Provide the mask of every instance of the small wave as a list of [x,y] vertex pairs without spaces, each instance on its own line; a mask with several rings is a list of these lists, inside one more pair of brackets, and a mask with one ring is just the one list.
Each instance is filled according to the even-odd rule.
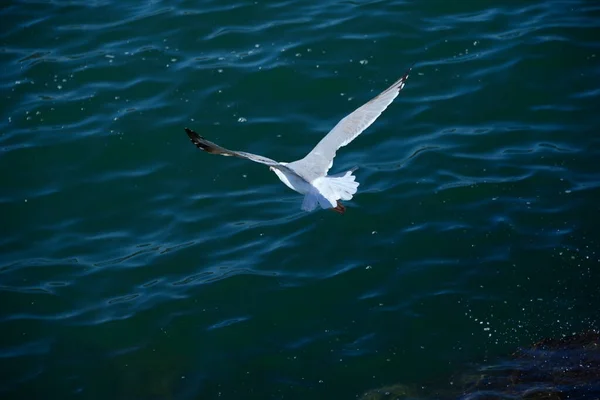
[[250,319],[251,318],[247,316],[243,316],[243,317],[230,318],[225,320],[223,320],[208,327],[207,330],[209,331],[218,329],[222,329],[228,327],[232,325],[241,323]]

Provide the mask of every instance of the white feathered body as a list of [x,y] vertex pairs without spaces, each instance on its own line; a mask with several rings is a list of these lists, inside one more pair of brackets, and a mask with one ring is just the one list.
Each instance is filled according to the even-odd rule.
[[[312,182],[308,182],[297,175],[288,173],[284,171],[274,168],[270,168],[287,187],[305,196],[302,205],[302,209],[306,211],[312,211],[319,205],[324,209],[337,207],[337,200],[350,200],[357,191],[359,183],[355,181],[355,176],[352,175],[353,169],[340,174],[334,175],[328,175],[316,178]],[[285,165],[287,163],[280,163]]]

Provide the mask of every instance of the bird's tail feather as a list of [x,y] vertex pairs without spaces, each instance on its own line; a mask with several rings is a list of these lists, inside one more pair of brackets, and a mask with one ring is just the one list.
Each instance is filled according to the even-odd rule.
[[325,177],[325,182],[329,185],[336,196],[336,200],[351,200],[353,196],[357,191],[359,183],[355,181],[356,177],[351,173],[355,170],[349,170],[342,174],[338,174],[330,177]]
[[337,200],[351,200],[353,196],[357,191],[359,183],[355,181],[356,177],[351,173],[356,169],[352,169],[343,173],[324,177],[318,179],[312,184],[317,188],[321,195],[328,200],[330,207],[335,207],[337,204]]

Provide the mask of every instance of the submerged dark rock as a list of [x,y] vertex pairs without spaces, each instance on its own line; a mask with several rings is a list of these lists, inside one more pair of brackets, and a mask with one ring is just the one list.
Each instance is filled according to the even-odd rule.
[[[600,333],[591,331],[560,338],[549,338],[541,340],[528,348],[520,349],[512,354],[511,359],[493,372],[486,375],[484,380],[477,383],[468,389],[466,393],[476,394],[477,392],[494,390],[500,399],[507,395],[520,399],[600,399]],[[479,398],[465,395],[464,399]]]
[[459,373],[453,380],[458,383],[459,390],[443,389],[430,392],[410,390],[405,386],[398,384],[369,391],[362,396],[361,400],[408,399],[433,399],[488,400],[510,399],[535,400],[596,400],[600,399],[600,332],[588,331],[565,337],[544,339],[527,348],[517,350],[507,359],[493,365],[480,366],[476,371]]

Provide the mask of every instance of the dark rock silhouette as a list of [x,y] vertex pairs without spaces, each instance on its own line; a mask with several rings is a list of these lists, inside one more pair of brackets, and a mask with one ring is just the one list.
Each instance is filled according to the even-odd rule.
[[427,392],[400,384],[392,385],[369,391],[362,396],[360,400],[433,399],[487,400],[513,399],[542,400],[600,400],[600,332],[588,331],[561,338],[550,338],[544,339],[527,348],[520,349],[513,353],[510,358],[493,365],[482,366],[475,372],[459,374],[454,381],[458,383],[459,390],[445,389],[434,392]]

